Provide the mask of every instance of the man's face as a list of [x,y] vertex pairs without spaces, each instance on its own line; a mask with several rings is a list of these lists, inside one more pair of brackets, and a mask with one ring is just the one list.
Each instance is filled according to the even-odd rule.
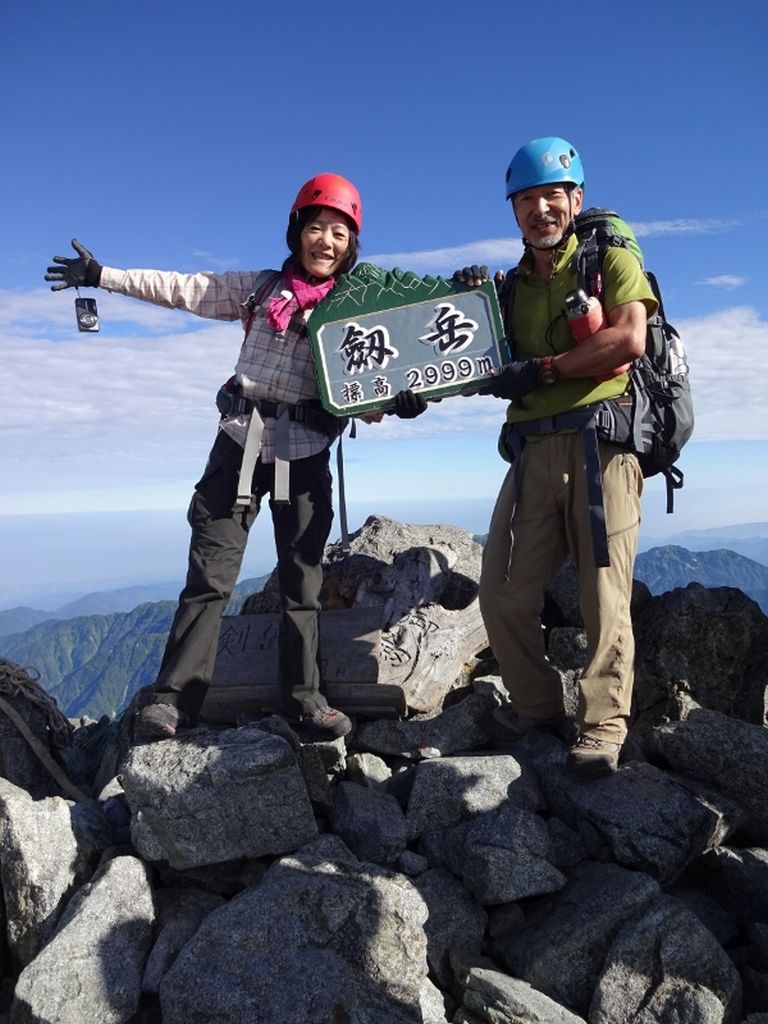
[[559,246],[568,227],[573,219],[581,210],[583,192],[582,188],[553,184],[530,188],[516,193],[513,198],[514,213],[518,224],[529,243],[536,249],[551,249]]

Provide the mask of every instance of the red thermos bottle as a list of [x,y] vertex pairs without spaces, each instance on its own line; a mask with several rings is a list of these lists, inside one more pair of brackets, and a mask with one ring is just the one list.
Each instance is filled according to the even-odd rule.
[[[587,295],[583,289],[579,288],[567,294],[565,298],[565,309],[567,322],[572,335],[577,344],[586,340],[598,331],[607,326],[602,305],[596,297]],[[630,364],[625,364],[598,378],[599,382],[608,380],[625,372],[630,368]]]

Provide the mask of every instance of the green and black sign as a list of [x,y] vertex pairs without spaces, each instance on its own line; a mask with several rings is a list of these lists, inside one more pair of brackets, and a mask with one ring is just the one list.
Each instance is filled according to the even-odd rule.
[[396,392],[409,388],[429,398],[474,391],[509,359],[494,282],[473,288],[437,277],[422,277],[397,269],[387,272],[365,262],[346,275],[312,313],[308,321],[321,396],[325,409],[341,417],[391,409]]

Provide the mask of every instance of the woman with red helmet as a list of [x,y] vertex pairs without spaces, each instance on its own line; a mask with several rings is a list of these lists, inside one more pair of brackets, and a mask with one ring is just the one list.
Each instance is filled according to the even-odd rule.
[[[159,672],[148,702],[137,714],[136,732],[150,738],[168,737],[195,722],[210,683],[223,613],[236,582],[249,533],[264,498],[269,497],[277,552],[277,572],[282,610],[279,662],[283,714],[311,739],[332,739],[349,733],[351,722],[343,713],[329,706],[322,692],[318,656],[318,619],[323,553],[333,521],[329,448],[346,423],[321,409],[306,321],[311,311],[356,263],[363,208],[357,188],[340,175],[325,173],[313,177],[301,187],[290,211],[286,240],[290,253],[279,270],[186,274],[154,270],[119,270],[101,265],[75,240],[76,259],[56,257],[46,276],[54,290],[74,286],[97,286],[158,305],[183,309],[211,319],[244,321],[245,335],[233,376],[219,393],[220,426],[203,475],[197,484],[187,517],[192,529],[186,585],[182,590]],[[410,418],[427,408],[422,396],[403,391],[395,399],[395,414]]]

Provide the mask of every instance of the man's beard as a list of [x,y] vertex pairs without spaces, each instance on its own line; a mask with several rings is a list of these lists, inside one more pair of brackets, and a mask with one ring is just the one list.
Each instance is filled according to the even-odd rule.
[[[557,247],[563,242],[564,233],[561,229],[554,236],[549,236],[535,243],[529,243],[533,248],[546,251]],[[557,223],[554,221],[546,221],[541,223],[546,224]]]

